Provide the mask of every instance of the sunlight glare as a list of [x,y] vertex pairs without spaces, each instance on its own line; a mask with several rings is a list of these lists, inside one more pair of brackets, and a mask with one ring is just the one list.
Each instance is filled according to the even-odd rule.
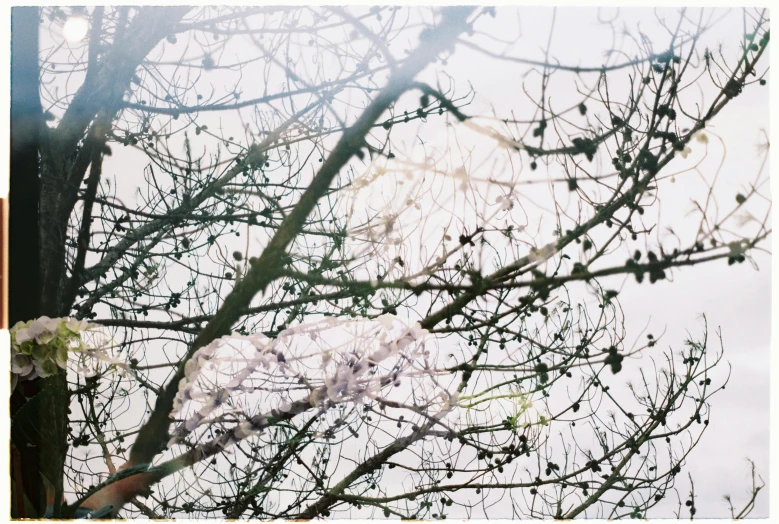
[[65,38],[68,43],[76,43],[82,41],[86,36],[89,29],[89,25],[87,19],[82,16],[71,16],[66,21],[63,28],[63,33]]

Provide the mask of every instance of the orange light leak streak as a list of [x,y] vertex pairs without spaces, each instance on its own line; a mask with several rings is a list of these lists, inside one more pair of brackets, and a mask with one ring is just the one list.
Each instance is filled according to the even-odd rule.
[[0,329],[8,329],[8,255],[8,198],[0,198]]

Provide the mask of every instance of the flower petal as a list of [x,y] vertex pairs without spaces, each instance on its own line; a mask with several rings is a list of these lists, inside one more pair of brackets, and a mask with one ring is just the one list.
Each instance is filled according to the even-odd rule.
[[29,328],[21,328],[15,332],[15,336],[14,337],[17,344],[21,344],[28,341],[32,340],[33,336]]

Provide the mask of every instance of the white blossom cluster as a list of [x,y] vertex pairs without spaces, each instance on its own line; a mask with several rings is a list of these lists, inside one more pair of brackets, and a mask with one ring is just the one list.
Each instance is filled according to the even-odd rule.
[[56,374],[58,368],[67,369],[69,363],[74,371],[85,376],[92,376],[98,372],[100,364],[106,364],[117,367],[123,371],[128,369],[125,363],[110,357],[106,350],[106,342],[97,330],[101,326],[69,317],[53,318],[44,316],[27,322],[19,322],[11,328],[11,357],[12,391],[20,381],[49,377]]
[[196,351],[185,365],[185,376],[181,379],[172,415],[180,421],[168,446],[182,442],[197,429],[218,421],[237,424],[234,430],[236,438],[243,438],[259,431],[258,416],[265,414],[282,415],[300,407],[323,409],[347,402],[360,404],[367,400],[386,399],[404,379],[410,381],[416,398],[428,398],[428,407],[439,404],[438,413],[448,412],[456,401],[444,388],[437,384],[430,352],[425,345],[426,331],[416,323],[408,324],[391,315],[383,315],[377,319],[364,321],[327,319],[319,322],[288,328],[272,339],[261,334],[225,336]]

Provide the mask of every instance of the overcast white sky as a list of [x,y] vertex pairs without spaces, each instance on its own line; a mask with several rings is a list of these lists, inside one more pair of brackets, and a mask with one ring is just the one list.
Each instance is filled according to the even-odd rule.
[[[727,517],[726,508],[721,496],[728,493],[743,500],[750,483],[746,456],[754,460],[763,479],[769,482],[769,401],[771,329],[771,257],[761,253],[755,257],[760,267],[759,272],[746,264],[729,268],[724,263],[674,271],[674,280],[659,282],[653,286],[637,285],[632,277],[626,279],[619,298],[626,315],[628,336],[635,336],[647,326],[652,334],[665,330],[664,345],[679,348],[690,332],[697,336],[702,330],[700,315],[706,314],[711,333],[721,327],[726,359],[733,368],[727,388],[714,396],[710,427],[690,459],[688,468],[696,484],[698,516],[704,518]],[[757,149],[762,130],[769,131],[769,89],[763,89],[735,99],[717,118],[711,128],[728,147],[717,188],[723,200],[728,199],[755,177],[762,158]],[[556,29],[552,42],[553,55],[563,63],[592,64],[609,43],[609,32],[595,26],[599,12],[593,7],[557,8]],[[451,64],[453,70],[459,66],[483,97],[498,105],[517,96],[517,84],[501,74],[501,70],[461,49]],[[701,187],[688,177],[678,177],[676,192],[662,192],[663,223],[679,230],[689,221],[690,197],[700,198]],[[523,50],[540,58],[552,20],[552,9],[525,8],[519,18],[523,32]],[[739,9],[733,9],[703,39],[709,46],[732,45],[741,33],[742,21]],[[654,9],[620,9],[619,14],[631,31],[639,25],[648,34],[658,36]],[[768,489],[759,497],[752,517],[768,517],[769,499]],[[723,151],[720,147],[715,158],[703,168],[707,175],[717,168]],[[515,27],[515,18],[507,16],[500,21],[507,27]],[[618,13],[615,7],[600,13],[604,19]],[[680,481],[680,490],[686,494],[686,481]]]
[[[632,278],[616,278],[611,287],[621,287],[620,299],[627,321],[628,338],[634,338],[648,326],[651,333],[665,332],[661,345],[678,348],[690,332],[696,336],[702,329],[700,314],[706,314],[711,335],[721,327],[726,360],[731,364],[732,375],[726,389],[713,398],[711,422],[704,437],[689,460],[687,469],[696,483],[698,517],[728,517],[726,506],[720,496],[731,493],[736,505],[745,500],[749,479],[745,456],[753,459],[763,480],[769,482],[769,407],[772,264],[770,255],[755,255],[759,271],[746,264],[729,267],[723,262],[685,270],[674,270],[674,281],[662,281],[652,286],[635,284]],[[711,131],[727,145],[727,153],[721,161],[722,149],[712,138],[710,155],[701,170],[722,169],[717,191],[723,199],[730,198],[757,175],[762,159],[756,145],[762,141],[761,130],[769,130],[769,87],[750,89],[750,95],[736,98],[716,119]],[[597,24],[598,15],[607,18],[617,13],[615,9],[598,12],[595,8],[557,8],[551,55],[568,64],[599,65],[602,51],[609,46],[611,34]],[[445,69],[454,77],[459,91],[470,81],[478,97],[468,111],[477,113],[487,111],[490,102],[499,112],[502,107],[515,107],[522,79],[460,47]],[[527,58],[543,59],[542,46],[546,43],[553,14],[552,9],[527,7],[517,16],[513,9],[500,10],[494,28],[496,34],[515,34],[521,27],[522,45],[513,52]],[[692,177],[684,175],[677,180],[675,192],[664,192],[661,224],[684,230],[690,207],[690,194],[699,195],[703,186]],[[742,22],[739,12],[734,10],[703,38],[713,47],[720,43],[731,46],[741,33]],[[650,35],[658,31],[654,11],[650,9],[623,9],[618,14],[630,30],[639,26]],[[767,488],[758,498],[752,517],[768,517],[769,499]],[[127,169],[129,157],[115,153],[107,165]],[[676,483],[683,495],[687,492],[686,478]],[[559,104],[565,106],[566,91],[561,88]],[[134,172],[141,173],[140,163]]]

